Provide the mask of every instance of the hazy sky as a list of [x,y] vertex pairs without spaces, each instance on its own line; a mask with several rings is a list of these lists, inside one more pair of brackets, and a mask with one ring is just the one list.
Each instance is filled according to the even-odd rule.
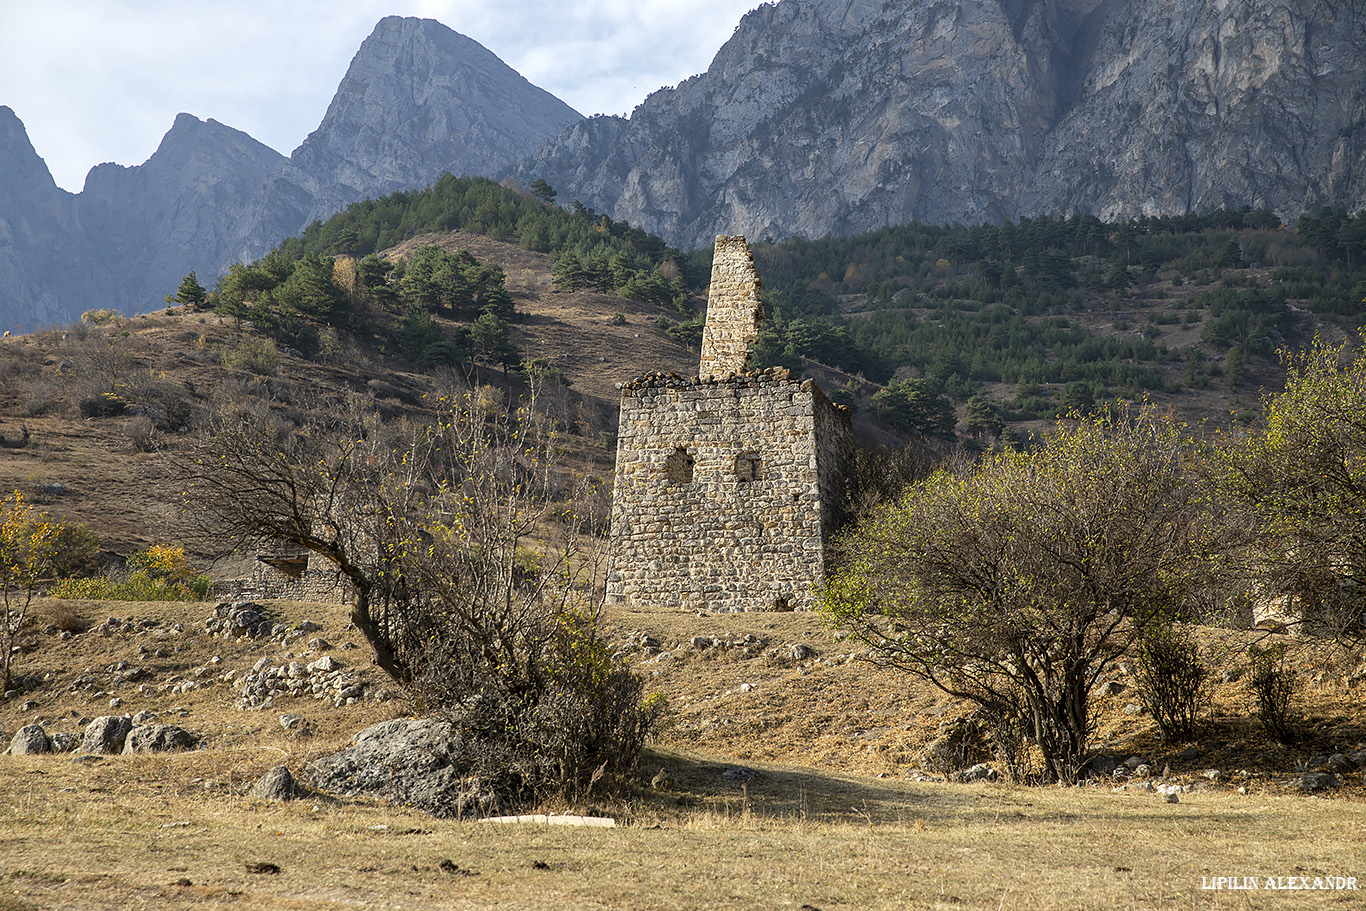
[[13,108],[60,187],[79,193],[89,169],[100,162],[139,165],[152,154],[179,111],[231,125],[288,156],[318,124],[350,60],[380,18],[390,14],[431,18],[481,43],[528,79],[585,114],[626,114],[650,92],[704,71],[745,12],[760,4],[754,0],[322,0],[0,0],[0,104]]

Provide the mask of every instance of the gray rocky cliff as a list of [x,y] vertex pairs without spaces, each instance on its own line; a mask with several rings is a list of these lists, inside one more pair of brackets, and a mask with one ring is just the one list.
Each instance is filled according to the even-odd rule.
[[532,84],[481,45],[435,21],[394,16],[382,19],[355,55],[321,123],[277,171],[253,204],[254,222],[244,238],[274,237],[274,241],[253,251],[258,257],[280,239],[361,199],[429,186],[446,171],[456,175],[488,175],[502,170],[532,154],[538,144],[583,118],[574,109]]
[[62,303],[79,293],[89,275],[84,268],[88,257],[76,225],[75,196],[57,187],[46,165],[34,149],[18,116],[8,107],[0,106],[0,331],[22,330],[56,320],[64,312]]
[[182,112],[149,160],[136,168],[104,163],[92,169],[78,198],[81,230],[102,270],[88,291],[97,306],[114,306],[129,313],[159,309],[190,270],[207,283],[240,258],[233,246],[236,223],[244,204],[287,159],[246,134],[212,120],[203,121]]
[[717,233],[776,237],[854,232],[912,220],[979,222],[1050,213],[1090,212],[1110,219],[1248,205],[1273,209],[1285,219],[1326,204],[1360,208],[1366,194],[1366,7],[1358,0],[891,0],[786,0],[748,13],[706,73],[650,96],[626,121],[613,122],[596,140],[579,124],[545,146],[513,173],[525,182],[543,176],[562,194],[659,234],[683,247],[705,245]]

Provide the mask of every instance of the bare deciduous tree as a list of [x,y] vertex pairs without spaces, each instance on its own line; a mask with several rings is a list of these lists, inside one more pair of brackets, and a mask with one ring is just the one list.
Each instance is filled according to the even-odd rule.
[[585,482],[558,467],[556,433],[530,400],[512,406],[486,387],[433,401],[434,421],[387,427],[372,419],[343,420],[291,430],[251,412],[222,417],[200,446],[187,472],[189,502],[201,525],[240,547],[265,540],[305,548],[335,565],[354,587],[352,619],[369,642],[379,665],[406,687],[421,708],[449,713],[480,748],[471,752],[471,772],[503,780],[514,789],[575,795],[592,786],[598,775],[631,767],[659,718],[659,706],[643,703],[640,682],[614,658],[600,636],[596,576],[599,538],[587,534],[576,507]]

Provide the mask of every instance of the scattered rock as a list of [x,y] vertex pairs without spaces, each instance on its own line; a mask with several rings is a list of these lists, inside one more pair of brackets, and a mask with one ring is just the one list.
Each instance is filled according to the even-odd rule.
[[999,777],[996,770],[986,763],[979,763],[967,769],[951,775],[952,780],[963,783],[970,783],[984,781],[995,781]]
[[1119,681],[1109,681],[1101,685],[1099,692],[1101,696],[1113,696],[1121,694],[1126,691],[1127,686]]
[[1288,784],[1295,787],[1306,793],[1312,793],[1337,788],[1340,783],[1336,775],[1330,772],[1306,772],[1290,780]]
[[276,864],[268,862],[246,862],[245,865],[246,872],[250,874],[263,874],[274,875],[281,873],[281,868]]
[[301,730],[306,724],[304,716],[296,713],[288,713],[280,716],[279,720],[282,727],[287,730]]
[[1098,775],[1111,775],[1123,765],[1117,757],[1104,755],[1096,755],[1087,763],[1087,769],[1091,774]]
[[268,771],[252,786],[250,794],[257,799],[264,801],[288,801],[300,796],[301,790],[288,768],[284,766],[278,766]]
[[1191,746],[1184,749],[1177,754],[1177,759],[1184,761],[1189,761],[1198,757],[1202,751],[1197,747]]
[[38,724],[32,724],[20,728],[12,738],[9,749],[10,754],[14,756],[29,755],[39,755],[53,752],[53,745],[43,726]]
[[1169,792],[1162,795],[1164,802],[1171,804],[1177,804],[1180,802],[1179,797],[1177,792]]
[[1140,704],[1134,703],[1129,703],[1124,707],[1123,712],[1124,716],[1134,717],[1144,714],[1144,709]]
[[724,780],[733,784],[741,784],[746,783],[756,778],[758,774],[755,770],[745,767],[733,766],[724,770],[720,775]]
[[122,752],[127,754],[146,753],[179,752],[196,748],[201,740],[200,736],[175,725],[149,724],[130,728]]
[[122,752],[126,739],[132,728],[132,719],[128,716],[106,716],[96,717],[85,729],[80,750],[85,753],[98,754],[110,754]]
[[244,637],[255,639],[269,637],[274,631],[275,625],[266,614],[266,610],[263,606],[251,601],[237,601],[216,604],[213,615],[205,622],[206,631],[213,635],[234,639]]
[[1204,778],[1216,783],[1223,779],[1223,773],[1218,769],[1207,769],[1201,773]]

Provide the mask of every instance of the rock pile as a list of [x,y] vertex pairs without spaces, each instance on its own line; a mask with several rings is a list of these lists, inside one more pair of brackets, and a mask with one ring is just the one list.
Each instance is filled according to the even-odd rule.
[[212,635],[230,639],[238,639],[244,637],[254,639],[270,637],[275,631],[275,623],[267,615],[266,608],[250,600],[236,602],[221,602],[215,606],[213,615],[205,623],[206,631]]
[[330,655],[325,655],[308,664],[296,660],[273,666],[268,658],[262,657],[241,679],[242,688],[237,705],[242,710],[270,708],[276,698],[310,696],[316,699],[328,699],[337,707],[353,704],[367,694],[367,686],[350,673],[348,668]]

